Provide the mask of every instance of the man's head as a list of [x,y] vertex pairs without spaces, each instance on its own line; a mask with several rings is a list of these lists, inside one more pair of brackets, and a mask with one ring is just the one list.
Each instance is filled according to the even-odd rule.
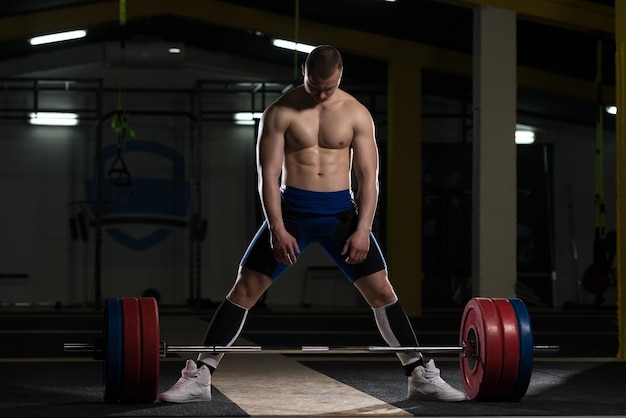
[[304,79],[304,88],[312,97],[315,101],[320,102],[324,101],[333,94],[340,82],[343,68],[342,58],[340,52],[335,48],[329,45],[323,45],[317,47],[310,52],[302,68]]

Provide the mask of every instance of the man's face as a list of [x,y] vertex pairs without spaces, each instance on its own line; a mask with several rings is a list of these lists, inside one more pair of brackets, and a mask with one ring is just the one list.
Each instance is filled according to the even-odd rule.
[[339,85],[342,76],[341,70],[337,69],[335,71],[330,77],[325,79],[321,78],[315,74],[310,72],[303,68],[304,80],[304,86],[305,90],[313,99],[317,103],[325,102],[335,91]]

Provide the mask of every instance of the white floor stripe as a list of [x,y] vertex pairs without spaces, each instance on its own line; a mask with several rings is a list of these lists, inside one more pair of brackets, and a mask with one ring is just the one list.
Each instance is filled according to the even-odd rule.
[[251,416],[281,416],[318,415],[347,416],[361,415],[382,416],[413,416],[412,414],[344,384],[284,356],[278,355],[264,355],[251,354],[243,356],[226,356],[214,376],[212,385]]

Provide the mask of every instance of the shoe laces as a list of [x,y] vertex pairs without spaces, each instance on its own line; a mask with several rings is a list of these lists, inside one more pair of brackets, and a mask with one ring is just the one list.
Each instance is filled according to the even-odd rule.
[[173,386],[172,389],[179,389],[184,386],[185,386],[191,381],[195,379],[199,376],[199,372],[197,371],[189,371],[183,370],[181,374],[182,375],[178,380]]
[[200,371],[199,370],[189,371],[183,370],[182,373],[181,380],[182,378],[187,379],[194,379],[198,377],[200,373]]

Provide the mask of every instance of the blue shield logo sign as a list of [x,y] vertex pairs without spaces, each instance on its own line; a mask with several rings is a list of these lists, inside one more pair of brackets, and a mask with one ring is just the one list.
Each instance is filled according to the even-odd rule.
[[[162,144],[148,141],[130,140],[126,142],[124,156],[132,155],[142,168],[148,166],[151,158],[161,157],[171,163],[171,168],[166,171],[172,175],[165,178],[130,177],[133,167],[129,165],[123,186],[113,176],[107,177],[107,170],[104,165],[108,161],[116,161],[118,150],[117,143],[103,149],[101,162],[94,159],[94,178],[86,182],[87,194],[90,202],[90,210],[92,215],[96,213],[96,177],[99,164],[104,173],[102,185],[102,224],[106,233],[116,241],[125,246],[136,251],[143,251],[156,245],[170,235],[174,227],[184,227],[188,225],[186,216],[189,204],[189,184],[184,177],[185,172],[184,159],[177,151]],[[131,226],[148,225],[154,227],[145,236],[139,237],[131,235],[128,230]]]

